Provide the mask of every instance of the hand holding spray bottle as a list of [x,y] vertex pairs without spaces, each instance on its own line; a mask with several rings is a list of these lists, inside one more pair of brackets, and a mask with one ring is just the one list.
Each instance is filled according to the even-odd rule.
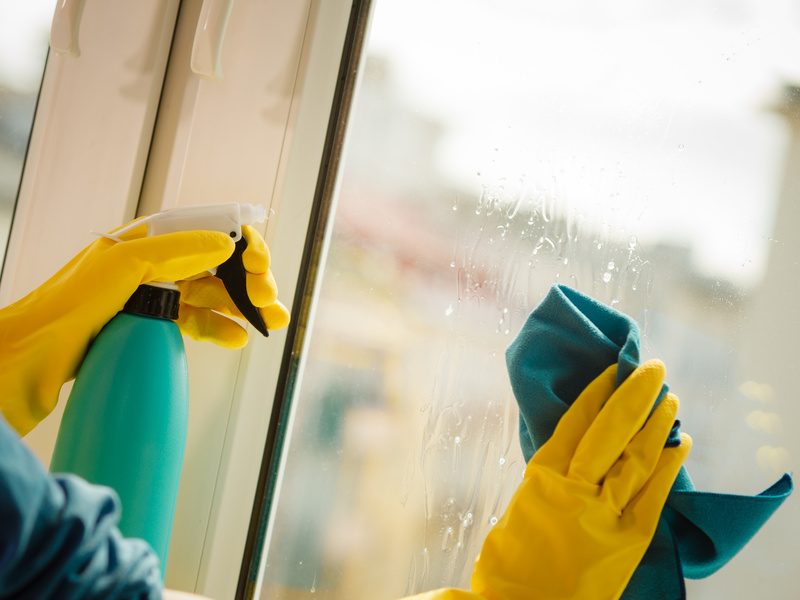
[[[188,416],[188,372],[183,340],[176,324],[180,294],[173,282],[142,284],[117,315],[105,326],[93,342],[79,370],[64,413],[51,464],[51,471],[74,473],[94,483],[110,486],[118,493],[122,504],[122,515],[119,526],[124,536],[144,538],[153,548],[165,566],[185,447]],[[229,234],[235,242],[235,252],[212,273],[220,279],[235,305],[249,322],[263,335],[268,335],[267,325],[248,297],[243,255],[248,243],[242,235],[242,226],[265,220],[266,210],[247,203],[172,209],[140,219],[106,237],[116,240],[130,230],[147,225],[147,236],[193,230],[211,230]]]

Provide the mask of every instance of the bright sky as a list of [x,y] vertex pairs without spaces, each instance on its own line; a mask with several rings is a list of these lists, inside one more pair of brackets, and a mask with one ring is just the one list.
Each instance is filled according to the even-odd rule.
[[699,270],[746,284],[759,276],[766,258],[788,134],[782,119],[766,108],[778,97],[783,82],[800,81],[800,4],[785,0],[645,1],[641,0],[533,2],[528,0],[383,0],[376,3],[369,50],[390,59],[399,91],[423,113],[438,117],[448,126],[440,166],[450,177],[479,191],[480,185],[524,180],[532,188],[556,189],[571,209],[582,214],[598,228],[605,224],[622,235],[636,235],[642,242],[666,239],[691,243]]
[[[504,179],[535,188],[556,189],[570,208],[581,213],[598,228],[605,225],[623,235],[635,235],[643,241],[663,239],[681,240],[693,244],[698,269],[745,283],[759,275],[767,252],[786,142],[786,130],[780,118],[767,110],[785,81],[800,81],[800,3],[792,0],[678,0],[668,1],[640,0],[535,2],[530,0],[382,0],[376,3],[369,50],[390,58],[400,90],[419,111],[438,117],[448,126],[440,164],[449,177],[475,189]],[[38,87],[55,0],[4,0],[0,2],[0,85],[30,92]]]
[[20,92],[31,92],[38,89],[41,79],[47,47],[49,31],[53,13],[56,4],[55,0],[0,0],[0,87],[8,87]]

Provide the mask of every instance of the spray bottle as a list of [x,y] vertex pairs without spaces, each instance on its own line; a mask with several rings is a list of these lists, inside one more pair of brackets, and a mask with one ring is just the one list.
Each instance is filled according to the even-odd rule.
[[[188,372],[183,340],[176,324],[180,294],[174,283],[141,285],[117,315],[106,324],[92,344],[79,370],[65,409],[51,464],[51,471],[75,473],[91,482],[112,487],[121,498],[122,511],[119,527],[124,536],[146,539],[159,557],[164,572],[184,454],[188,416]],[[269,334],[260,313],[248,298],[242,254],[248,245],[241,231],[242,225],[263,221],[266,216],[265,208],[252,205],[229,205],[177,208],[136,220],[130,228],[148,224],[147,236],[194,229],[227,232],[236,243],[234,254],[215,270],[235,304],[251,324],[265,336]],[[116,232],[116,237],[126,232],[125,228]]]

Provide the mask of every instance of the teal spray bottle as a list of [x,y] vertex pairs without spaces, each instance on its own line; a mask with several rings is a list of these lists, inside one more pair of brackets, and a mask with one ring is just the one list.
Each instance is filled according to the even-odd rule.
[[[125,536],[142,538],[151,545],[165,567],[183,460],[188,420],[188,374],[184,344],[176,322],[180,294],[175,284],[141,285],[119,313],[102,330],[92,344],[79,370],[65,409],[51,463],[51,471],[75,473],[93,483],[109,486],[119,495],[123,507],[119,528]],[[236,306],[253,326],[265,336],[269,334],[260,313],[248,299],[242,255],[247,245],[241,231],[242,225],[263,221],[266,216],[265,208],[246,204],[178,208],[146,217],[130,225],[136,228],[147,222],[149,235],[192,230],[213,230],[228,233],[236,243],[234,254],[215,270]],[[126,229],[115,232],[119,237]]]

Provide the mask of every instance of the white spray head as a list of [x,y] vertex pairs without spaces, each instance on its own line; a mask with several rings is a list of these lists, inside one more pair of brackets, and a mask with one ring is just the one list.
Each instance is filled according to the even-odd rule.
[[182,231],[203,230],[219,231],[227,234],[237,243],[241,238],[242,226],[265,221],[267,217],[266,207],[260,205],[232,203],[219,205],[181,207],[160,212],[140,219],[105,237],[118,241],[123,234],[144,224],[148,226],[147,236],[151,236]]
[[[268,336],[267,326],[258,308],[253,305],[248,295],[246,284],[247,276],[242,257],[248,241],[242,235],[242,226],[265,221],[268,215],[264,206],[234,203],[220,205],[185,207],[168,210],[142,218],[114,232],[114,235],[99,234],[120,243],[120,236],[133,229],[147,225],[147,235],[151,236],[183,231],[204,230],[217,231],[229,235],[236,244],[233,254],[223,263],[208,272],[221,280],[230,297],[245,318],[263,335]],[[174,289],[175,285],[169,282],[163,282],[158,284],[148,283]]]
[[266,207],[261,205],[247,204],[239,204],[240,216],[240,223],[243,225],[249,225],[255,223],[260,223],[267,220],[267,214]]

